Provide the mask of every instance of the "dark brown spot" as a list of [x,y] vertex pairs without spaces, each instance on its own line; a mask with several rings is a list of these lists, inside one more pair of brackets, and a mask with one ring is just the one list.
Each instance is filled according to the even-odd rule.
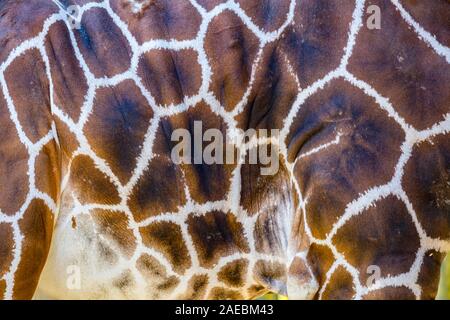
[[425,141],[415,146],[413,150],[412,155],[405,167],[405,171],[403,177],[402,185],[412,204],[418,219],[428,236],[435,238],[450,239],[450,134],[437,135],[431,141]]
[[138,74],[141,78],[144,85],[154,98],[157,105],[176,105],[181,103],[187,97],[197,94],[201,85],[201,68],[198,62],[198,55],[192,48],[179,51],[163,50],[152,50],[146,53],[141,57],[138,69]]
[[288,239],[287,230],[285,230],[285,221],[292,212],[293,195],[291,182],[287,171],[280,160],[278,172],[274,175],[262,175],[261,170],[262,166],[258,165],[243,164],[241,168],[241,205],[245,209],[249,215],[258,215],[254,228],[255,247],[258,253],[266,253],[272,255],[284,256],[287,246]]
[[296,75],[297,73],[302,89],[308,86],[322,77],[339,66],[348,38],[349,25],[351,21],[356,1],[327,0],[318,0],[314,1],[304,0],[299,0],[295,11],[294,24],[286,29],[284,38],[280,40],[281,47],[287,58],[291,63]]
[[123,21],[127,21],[127,25],[131,33],[136,37],[138,42],[141,43],[154,39],[173,39],[180,40],[195,39],[201,23],[201,16],[188,0],[179,0],[175,1],[169,0],[152,0],[137,14],[132,12],[131,5],[123,6],[123,1],[112,1],[111,5],[114,11],[121,17]]
[[20,142],[17,131],[11,120],[2,91],[0,91],[0,180],[0,210],[5,214],[11,215],[16,213],[20,208],[25,200],[28,192],[29,184],[27,172],[28,170],[28,153],[24,145]]
[[162,157],[158,156],[152,159],[147,169],[142,175],[135,186],[129,200],[128,204],[132,212],[134,217],[138,222],[152,216],[156,216],[163,213],[173,212],[186,203],[186,197],[183,186],[180,184],[182,177],[182,173],[179,167],[174,164],[169,157]]
[[159,251],[167,258],[174,268],[175,271],[181,274],[192,265],[188,250],[185,244],[185,241],[181,232],[181,228],[177,224],[170,222],[157,222],[149,225],[149,226],[140,228],[144,244]]
[[79,61],[76,57],[69,34],[69,32],[65,24],[60,21],[51,26],[47,35],[45,44],[50,66],[51,76],[54,88],[54,101],[57,106],[76,122],[78,121],[88,88],[87,80],[80,65]]
[[349,220],[336,234],[333,238],[333,242],[336,246],[337,250],[344,254],[347,261],[360,270],[360,281],[365,284],[370,275],[368,267],[374,265],[379,267],[381,272],[381,277],[393,276],[406,272],[410,269],[415,259],[417,250],[420,246],[419,236],[411,218],[403,202],[392,196],[390,196],[382,200],[375,202],[374,205]]
[[102,88],[97,91],[94,103],[94,107],[84,130],[88,141],[98,156],[105,160],[110,166],[112,171],[117,175],[121,183],[125,184],[130,179],[142,149],[146,133],[150,125],[150,121],[153,115],[153,111],[147,101],[133,81],[127,80],[114,87]]
[[[314,237],[324,239],[334,224],[344,212],[347,205],[369,189],[386,183],[391,180],[401,153],[400,147],[404,139],[404,133],[400,126],[367,95],[343,80],[335,80],[328,84],[323,90],[308,99],[297,114],[287,140],[289,161],[298,159],[294,172],[303,195],[308,195],[306,210],[306,218]],[[333,141],[335,142],[319,152],[308,155],[308,152]],[[338,135],[341,135],[337,144],[336,140]]]
[[290,68],[293,65],[287,61],[286,56],[278,46],[278,42],[268,45],[263,49],[262,56],[255,74],[254,83],[243,112],[236,116],[237,126],[244,130],[249,128],[278,129],[282,128],[285,120],[294,103],[299,91],[295,76],[291,72]]
[[45,136],[49,132],[51,125],[50,100],[49,93],[49,84],[44,63],[41,55],[38,49],[31,49],[14,60],[5,72],[5,78],[18,118],[25,133],[30,140],[34,143]]
[[205,295],[209,280],[208,279],[208,275],[195,275],[189,280],[187,292],[181,296],[181,299],[194,300],[199,300],[204,299],[204,295]]
[[78,200],[82,203],[116,204],[120,202],[120,198],[114,184],[110,181],[106,175],[96,168],[94,161],[90,157],[83,155],[79,155],[72,161],[70,182],[73,186],[77,196]]
[[78,141],[75,134],[71,131],[66,123],[62,121],[57,117],[55,117],[54,120],[59,142],[60,142],[60,148],[62,156],[63,168],[66,167],[74,152],[78,149],[79,145]]
[[105,9],[99,8],[94,8],[84,13],[81,23],[81,28],[74,30],[77,43],[84,58],[89,68],[94,75],[99,78],[107,76],[110,77],[124,72],[129,69],[131,61],[131,50],[130,45],[120,29],[114,22]]
[[237,15],[227,10],[212,20],[207,32],[205,40],[205,48],[207,56],[211,65],[213,74],[210,89],[221,104],[228,111],[235,107],[244,94],[249,84],[254,60],[255,60],[259,45],[258,40]]
[[261,260],[259,260],[255,265],[253,273],[257,281],[268,289],[275,292],[282,294],[286,294],[287,290],[286,286],[287,278],[287,270],[286,266],[280,263]]
[[71,221],[71,225],[72,229],[76,229],[77,227],[77,222],[75,217],[72,217]]
[[[226,196],[229,190],[232,171],[235,167],[235,163],[230,165],[217,163],[207,164],[204,160],[197,164],[195,162],[194,156],[195,145],[192,145],[191,151],[191,159],[190,164],[182,164],[181,167],[184,173],[185,179],[193,200],[199,203],[205,203],[211,201],[223,200]],[[217,129],[222,133],[223,137],[227,137],[227,126],[223,119],[212,112],[210,106],[202,102],[185,112],[172,117],[164,123],[164,135],[167,137],[165,141],[170,140],[170,134],[172,130],[181,129],[185,129],[190,133],[191,139],[191,144],[194,144],[196,123],[200,122],[202,130],[202,138],[207,129]],[[210,143],[203,141],[201,151],[202,153]],[[171,142],[178,145],[178,142]]]
[[125,272],[117,278],[112,280],[112,285],[123,291],[130,287],[134,284],[134,281],[132,276],[130,272]]
[[450,15],[450,8],[447,1],[434,1],[431,5],[425,1],[409,0],[403,0],[401,3],[405,9],[413,18],[421,26],[427,31],[431,33],[439,42],[447,47],[450,47],[450,32],[449,28],[443,28],[443,26],[448,25],[448,19]]
[[[53,2],[43,2],[39,0],[30,0],[25,2],[15,1],[9,2],[3,1],[0,8],[0,13],[1,17],[0,22],[0,30],[5,31],[0,34],[0,46],[2,49],[0,53],[0,61],[5,61],[7,57],[11,54],[11,51],[15,49],[25,41],[37,36],[42,30],[44,22],[52,13],[58,13],[59,9]],[[33,20],[29,18],[33,16]]]
[[421,268],[417,282],[420,286],[422,290],[420,298],[423,300],[433,300],[436,298],[439,286],[440,274],[441,265],[445,256],[445,254],[431,250],[425,253]]
[[137,261],[137,268],[143,275],[147,281],[149,286],[149,290],[153,296],[154,299],[160,298],[159,294],[170,291],[174,290],[179,283],[179,279],[175,276],[168,276],[164,266],[155,258],[149,255],[143,254]]
[[250,164],[248,160],[248,153],[245,162],[241,167],[241,195],[240,203],[249,215],[261,214],[263,216],[260,219],[261,228],[264,228],[265,221],[273,219],[279,214],[279,210],[286,210],[285,206],[291,201],[292,193],[289,175],[286,169],[282,164],[282,160],[280,160],[280,167],[277,173],[273,175],[262,175],[261,170],[264,166],[260,164]]
[[248,261],[244,259],[240,259],[231,262],[227,264],[222,268],[218,274],[218,279],[228,285],[235,287],[242,287],[245,283],[248,267]]
[[333,273],[326,288],[323,293],[321,298],[325,300],[348,300],[352,299],[356,292],[353,283],[353,279],[346,269],[341,266],[339,266]]
[[325,281],[326,272],[327,273],[331,267],[334,261],[334,256],[332,252],[328,247],[315,244],[311,244],[308,252],[307,259],[308,263],[310,266],[319,285],[323,285]]
[[38,282],[40,274],[45,264],[50,246],[53,226],[53,215],[42,200],[33,200],[25,212],[23,217],[19,223],[20,230],[24,236],[24,240],[22,244],[21,259],[16,273],[14,279],[14,288],[13,297],[16,299],[30,299],[33,294]]
[[36,187],[41,191],[49,195],[56,203],[58,200],[60,190],[60,178],[61,176],[59,168],[60,161],[58,151],[58,147],[54,140],[44,146],[41,150],[35,162],[35,171]]
[[[375,0],[370,3],[379,6],[381,10],[382,29],[373,31],[363,27],[356,40],[358,44],[355,48],[349,63],[349,71],[358,78],[367,82],[384,97],[388,98],[399,114],[409,123],[417,129],[425,129],[444,119],[444,115],[450,111],[448,103],[450,96],[449,84],[450,80],[450,66],[446,63],[445,58],[436,54],[403,19],[400,14],[390,2],[382,0]],[[428,6],[427,10],[432,13],[439,11]]]
[[248,244],[243,234],[243,227],[241,223],[237,221],[236,217],[230,213],[227,214],[217,211],[207,213],[203,216],[190,215],[187,221],[189,230],[194,242],[199,258],[201,266],[209,268],[213,266],[218,262],[220,258],[234,253],[241,252],[249,253],[249,249]]

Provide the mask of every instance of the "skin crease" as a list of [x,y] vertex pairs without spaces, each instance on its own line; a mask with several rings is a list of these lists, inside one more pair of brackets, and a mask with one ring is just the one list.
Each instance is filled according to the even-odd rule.
[[[436,6],[425,6],[417,1],[370,1],[381,9],[382,29],[373,31],[365,26],[366,4],[361,1],[315,0],[236,0],[234,4],[213,0],[143,1],[142,9],[125,0],[96,1],[84,12],[79,29],[69,29],[51,0],[0,1],[0,240],[0,299],[62,298],[89,299],[251,299],[271,290],[296,299],[435,299],[441,262],[450,248],[450,96],[449,35],[444,25],[450,14],[448,2],[436,0]],[[226,135],[237,129],[280,129],[280,170],[273,176],[262,176],[259,164],[173,164],[170,155],[175,143],[170,138],[176,128],[194,132],[194,121],[202,121],[204,130],[214,128]],[[381,280],[372,286],[370,266],[379,266]],[[88,0],[63,1],[63,5],[86,5]],[[404,12],[424,30],[410,26]],[[76,286],[77,269],[80,276],[80,287]]]

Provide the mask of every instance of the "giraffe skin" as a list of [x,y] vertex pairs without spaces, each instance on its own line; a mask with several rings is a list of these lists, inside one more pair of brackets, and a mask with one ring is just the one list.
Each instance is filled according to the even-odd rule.
[[[450,96],[450,34],[445,26],[450,15],[449,2],[434,0],[432,7],[416,1],[246,0],[62,1],[39,0],[17,1],[0,0],[0,248],[0,299],[54,298],[97,299],[250,299],[272,290],[296,299],[432,299],[436,296],[440,263],[450,248]],[[260,167],[241,161],[234,165],[175,165],[170,158],[171,134],[176,128],[192,129],[193,121],[202,121],[205,128],[216,128],[231,136],[236,128],[280,129],[280,169],[275,176],[260,176]],[[371,3],[381,7],[382,30],[365,28],[366,9]],[[64,8],[72,4],[80,5],[81,28],[72,30]],[[71,265],[79,268],[82,286],[70,289],[67,282]],[[373,265],[380,267],[380,278],[370,283],[368,269]],[[256,144],[278,143],[259,139]]]

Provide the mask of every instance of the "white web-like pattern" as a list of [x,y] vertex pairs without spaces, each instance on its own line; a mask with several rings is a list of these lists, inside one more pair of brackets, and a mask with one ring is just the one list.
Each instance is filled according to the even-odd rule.
[[[110,279],[126,270],[131,270],[138,286],[143,286],[145,282],[135,263],[142,254],[146,253],[157,259],[165,268],[169,276],[178,276],[170,262],[160,252],[144,245],[138,229],[160,221],[172,222],[179,225],[191,258],[191,266],[181,278],[173,297],[187,290],[188,282],[194,274],[207,274],[209,278],[207,293],[216,286],[227,287],[217,279],[217,274],[224,265],[237,259],[246,258],[249,262],[246,282],[249,286],[254,283],[252,271],[258,260],[285,262],[282,258],[258,253],[255,248],[254,229],[258,215],[250,217],[240,205],[241,164],[237,165],[232,174],[230,187],[224,200],[199,204],[192,199],[188,187],[184,186],[187,202],[175,212],[169,212],[137,222],[127,204],[132,190],[155,156],[153,146],[160,120],[165,117],[182,113],[202,101],[206,102],[210,109],[226,123],[229,135],[233,135],[237,127],[235,116],[243,112],[252,90],[258,66],[266,45],[280,39],[288,26],[293,23],[296,1],[292,0],[284,23],[279,29],[266,33],[254,23],[236,1],[230,0],[220,4],[208,11],[195,0],[188,0],[201,16],[202,20],[196,37],[190,40],[158,39],[139,44],[124,22],[112,8],[109,0],[96,3],[88,3],[80,7],[80,16],[94,8],[104,8],[130,44],[132,54],[130,67],[127,71],[110,77],[96,78],[89,68],[78,46],[74,34],[67,20],[67,13],[60,8],[59,12],[50,16],[44,23],[42,31],[35,37],[24,42],[14,50],[0,66],[0,84],[7,103],[9,112],[21,142],[26,146],[29,156],[28,166],[29,190],[26,200],[18,212],[11,217],[0,212],[0,223],[10,224],[13,230],[15,246],[10,270],[2,278],[6,283],[5,298],[9,299],[13,297],[14,277],[20,263],[24,236],[19,227],[19,222],[33,199],[42,199],[56,216],[59,205],[35,186],[35,160],[45,144],[58,138],[53,127],[39,142],[32,143],[25,133],[20,122],[5,79],[4,73],[14,60],[31,49],[38,49],[44,61],[50,86],[51,109],[54,116],[65,123],[78,140],[79,147],[72,156],[86,155],[92,159],[97,167],[116,187],[122,200],[118,205],[93,204],[83,205],[77,201],[70,215],[90,214],[95,208],[124,213],[138,245],[130,259],[119,254],[119,263],[104,276]],[[340,266],[344,267],[352,276],[356,292],[355,298],[360,298],[368,292],[388,286],[407,286],[419,298],[422,290],[416,283],[425,252],[431,249],[443,252],[450,251],[450,242],[442,240],[429,238],[419,222],[413,207],[401,185],[404,168],[415,145],[434,136],[450,132],[450,114],[445,115],[445,120],[426,130],[418,131],[407,123],[395,110],[394,106],[367,83],[358,79],[346,69],[356,42],[356,37],[362,26],[365,0],[356,0],[347,43],[339,67],[306,88],[302,88],[287,58],[287,72],[297,84],[298,94],[281,130],[280,149],[300,200],[300,207],[305,214],[307,201],[301,193],[293,172],[295,164],[287,161],[287,148],[284,142],[290,130],[295,117],[305,101],[333,80],[341,78],[358,88],[371,98],[399,124],[405,133],[405,140],[401,147],[402,154],[397,164],[394,176],[387,184],[371,188],[347,205],[345,212],[335,224],[325,240],[315,239],[303,214],[306,234],[311,242],[327,246],[333,253],[335,261],[326,276],[326,282],[322,288],[322,293],[334,271]],[[332,243],[332,237],[349,220],[387,195],[394,195],[406,205],[420,237],[420,248],[417,253],[416,259],[409,272],[393,277],[382,278],[369,288],[360,283],[358,270],[348,262]],[[93,110],[96,91],[100,88],[115,86],[126,80],[132,80],[140,90],[154,111],[133,173],[127,184],[122,184],[106,162],[91,148],[83,130]],[[212,71],[204,46],[207,30],[212,20],[226,10],[233,11],[259,40],[259,49],[253,65],[249,84],[242,98],[233,110],[227,112],[209,89],[212,78]],[[158,105],[150,92],[146,89],[137,73],[139,61],[143,54],[156,49],[165,49],[176,51],[191,49],[196,52],[202,80],[199,91],[176,105]],[[53,100],[53,87],[49,61],[45,48],[45,39],[51,26],[59,21],[66,23],[70,36],[71,43],[89,86],[78,122],[73,121]],[[248,254],[238,253],[223,258],[211,269],[201,267],[193,241],[188,231],[186,219],[191,215],[203,215],[214,210],[231,212],[242,225],[250,250]],[[442,45],[416,22],[396,0],[391,1],[405,20],[429,47],[450,62],[450,49]],[[335,139],[300,156],[306,157],[340,143],[340,132]],[[306,261],[306,254],[290,248],[288,261],[298,257]],[[61,191],[69,183],[70,163],[69,170],[62,180]],[[115,252],[119,252],[114,243],[108,242]],[[139,11],[143,3],[136,3],[135,10]],[[257,141],[259,145],[269,141]]]

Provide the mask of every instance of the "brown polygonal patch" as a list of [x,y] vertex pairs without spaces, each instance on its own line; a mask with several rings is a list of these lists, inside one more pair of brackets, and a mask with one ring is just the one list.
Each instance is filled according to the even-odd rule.
[[190,215],[187,221],[189,232],[191,235],[202,267],[209,268],[215,265],[221,257],[227,256],[239,252],[249,253],[249,249],[248,244],[243,233],[244,232],[242,224],[238,222],[236,218],[233,214],[216,211],[212,211],[202,216]]
[[297,84],[295,74],[293,74],[292,65],[287,59],[286,54],[278,47],[278,43],[269,44],[263,49],[262,56],[257,68],[253,85],[243,112],[236,116],[238,127],[244,130],[250,128],[281,129],[287,116],[290,111],[300,89]]
[[153,153],[157,156],[171,158],[172,156],[172,151],[175,146],[178,142],[172,140],[173,131],[178,128],[173,128],[179,124],[177,120],[181,120],[181,116],[175,116],[174,118],[170,117],[164,117],[160,119],[153,143],[153,147],[152,149]]
[[[293,207],[298,209],[293,212],[293,216],[294,214],[293,220],[291,223],[290,240],[289,240],[291,244],[295,245],[296,252],[307,252],[311,245],[311,240],[308,235],[306,229],[303,210],[296,200],[295,202],[294,200]],[[297,194],[295,191],[294,195],[296,196]]]
[[132,212],[135,219],[139,222],[144,220],[149,217],[165,213],[177,211],[180,206],[184,205],[186,201],[186,197],[183,186],[180,182],[182,181],[182,171],[167,157],[162,157],[158,156],[152,159],[147,169],[142,175],[135,186],[129,200],[128,204]]
[[71,168],[70,184],[73,185],[78,200],[82,203],[116,204],[120,202],[120,197],[114,185],[104,173],[97,168],[93,160],[90,157],[83,155],[75,157],[72,163]]
[[303,284],[306,285],[310,284],[313,280],[311,272],[304,260],[298,257],[294,258],[294,259],[289,267],[288,272],[288,276],[294,278],[298,284],[299,285]]
[[[289,173],[283,164],[283,160],[279,158],[279,169],[277,173],[272,175],[263,175],[260,170],[265,167],[259,162],[256,164],[250,164],[248,153],[241,167],[241,191],[240,204],[247,212],[251,216],[258,214],[262,214],[261,220],[271,218],[276,214],[279,208],[286,209],[282,207],[292,200],[292,193]],[[265,150],[270,150],[270,146]],[[257,149],[252,149],[251,153]]]
[[353,217],[342,227],[337,232],[333,238],[333,242],[336,246],[337,250],[344,254],[346,260],[351,264],[360,270],[360,281],[365,284],[370,275],[368,266],[379,266],[381,273],[381,277],[394,276],[409,271],[415,259],[416,253],[420,245],[420,239],[411,217],[403,203],[392,195],[386,198],[375,202],[373,206],[365,210],[358,215]]
[[5,214],[11,215],[16,213],[20,208],[25,200],[29,189],[29,184],[27,172],[28,170],[28,153],[26,148],[20,141],[17,131],[10,117],[2,91],[0,91],[0,169],[0,211]]
[[34,143],[45,136],[49,132],[51,125],[50,100],[49,93],[49,81],[47,77],[44,61],[38,49],[30,49],[22,55],[15,59],[5,71],[5,78],[18,118],[23,130],[29,139]]
[[3,300],[4,298],[4,296],[6,288],[6,281],[4,280],[0,280],[0,300]]
[[81,28],[74,30],[77,43],[84,58],[91,72],[98,78],[105,77],[110,77],[124,72],[129,69],[132,55],[130,45],[120,29],[114,22],[105,9],[99,8],[94,8],[84,13],[81,23]]
[[57,106],[76,122],[78,121],[88,88],[87,81],[82,69],[80,63],[75,54],[67,27],[64,23],[58,22],[50,27],[49,31],[46,38],[46,50],[49,60],[51,76],[54,88],[54,101]]
[[228,289],[220,287],[216,287],[211,290],[211,291],[208,297],[209,300],[242,300],[243,298],[242,294],[239,291],[233,290]]
[[24,236],[24,240],[22,244],[21,259],[17,270],[14,276],[14,288],[13,297],[16,299],[27,299],[31,298],[38,283],[40,274],[45,264],[50,246],[53,226],[53,215],[43,201],[39,200],[33,200],[19,222],[19,226],[21,231]]
[[237,0],[240,6],[256,25],[266,32],[274,31],[280,28],[287,19],[287,14],[288,14],[291,1],[289,0]]
[[205,40],[205,50],[211,66],[213,74],[210,89],[221,104],[228,111],[232,109],[239,101],[243,96],[249,84],[254,61],[258,52],[259,44],[257,37],[253,34],[236,14],[228,10],[211,20]]
[[182,103],[185,98],[197,94],[200,88],[202,79],[201,68],[198,62],[198,56],[197,52],[191,49],[185,49],[179,51],[164,49],[152,50],[146,53],[140,58],[140,62],[138,68],[138,74],[142,80],[143,84],[153,97],[158,105],[176,105]]
[[448,103],[450,99],[450,67],[446,62],[444,58],[436,54],[425,42],[421,40],[415,32],[404,20],[392,4],[386,0],[371,1],[371,4],[380,6],[382,26],[381,30],[370,30],[366,28],[362,28],[356,40],[357,44],[349,63],[349,71],[368,83],[383,96],[388,98],[396,110],[406,121],[417,129],[425,129],[444,119],[444,115],[450,111]]
[[418,279],[417,284],[422,288],[421,297],[419,297],[423,300],[434,300],[436,297],[439,288],[440,272],[441,265],[445,256],[445,254],[431,250],[425,253]]
[[381,289],[375,290],[369,293],[362,297],[363,300],[416,300],[415,296],[411,290],[405,287],[386,287]]
[[132,230],[129,225],[127,216],[123,212],[119,212],[113,211],[96,209],[91,211],[91,215],[97,226],[98,231],[105,236],[105,238],[112,242],[117,244],[123,251],[124,255],[131,257],[133,254],[136,247],[136,240]]
[[79,145],[76,135],[71,131],[66,123],[62,121],[57,117],[54,117],[55,126],[60,144],[60,148],[62,155],[62,160],[64,165],[67,165],[69,160],[71,159],[73,153],[78,149]]
[[160,293],[165,292],[172,291],[179,284],[179,279],[175,276],[168,276],[166,271],[163,265],[155,258],[149,255],[145,254],[138,259],[136,264],[137,268],[148,281],[149,286],[149,290],[153,295],[153,299],[158,299]]
[[[359,90],[343,80],[335,80],[328,84],[323,90],[309,98],[295,117],[291,131],[287,138],[289,162],[298,159],[294,172],[303,195],[307,198],[306,217],[314,237],[324,239],[332,226],[344,212],[347,205],[369,189],[386,183],[392,179],[401,152],[400,147],[404,138],[404,133],[399,125],[369,97]],[[330,142],[334,143],[316,153],[308,154]],[[338,135],[341,135],[337,144],[336,140]]]
[[144,244],[149,247],[157,250],[163,254],[169,261],[173,267],[175,271],[181,274],[191,266],[191,260],[180,227],[176,224],[171,222],[155,222],[145,227],[141,227],[140,230]]
[[353,11],[355,6],[354,1],[328,0],[308,1],[310,0],[299,0],[295,12],[295,23],[285,31],[285,37],[279,41],[283,51],[291,62],[303,88],[322,78],[328,73],[338,67],[348,40],[349,25],[351,21]]
[[245,259],[239,259],[226,264],[220,271],[217,275],[219,280],[226,284],[230,286],[237,287],[241,287],[245,284],[245,280],[248,267],[248,261]]
[[117,264],[119,261],[119,257],[118,253],[111,248],[109,244],[105,240],[100,238],[97,243],[98,257],[99,261],[109,266],[113,266]]
[[58,148],[55,141],[53,140],[46,144],[41,150],[35,161],[35,171],[36,187],[41,191],[49,195],[56,203],[59,197],[60,177],[61,177],[59,167],[60,161],[58,152]]
[[352,299],[356,292],[353,283],[353,279],[346,269],[341,266],[339,266],[334,272],[331,277],[327,286],[322,294],[321,298],[325,300],[348,300]]
[[[25,41],[30,39],[42,32],[43,25],[46,19],[53,13],[58,13],[59,9],[53,2],[43,2],[40,0],[29,0],[25,2],[19,1],[3,1],[0,10],[0,29],[2,32],[0,35],[0,48],[2,48],[0,55],[0,61],[4,61],[11,53],[16,48]],[[33,16],[33,20],[29,18]]]
[[130,179],[137,162],[137,159],[140,154],[153,112],[147,101],[133,81],[127,80],[114,87],[102,88],[97,91],[93,110],[86,125],[84,131],[90,144],[98,156],[106,160],[111,167],[111,169],[118,177],[121,182],[125,183]]
[[287,267],[283,264],[277,262],[273,262],[269,261],[259,260],[255,265],[253,272],[255,278],[257,282],[261,284],[268,289],[277,293],[286,294],[287,272]]
[[129,1],[117,0],[112,0],[111,6],[121,19],[126,22],[129,29],[132,34],[140,44],[150,40],[161,39],[167,39],[186,40],[195,38],[199,29],[201,21],[201,17],[193,5],[187,0],[155,0],[147,1],[147,5],[138,13],[134,13],[132,6]]
[[202,275],[195,275],[189,280],[187,292],[182,295],[181,295],[180,299],[185,300],[199,300],[204,299],[204,295],[205,295],[209,280],[208,279],[208,275],[204,274],[200,274]]
[[428,236],[435,238],[450,239],[450,134],[441,134],[419,144],[414,147],[411,157],[405,167],[405,171],[403,177],[402,185],[414,209],[420,223]]
[[450,29],[442,26],[448,25],[448,20],[450,16],[450,7],[447,1],[433,1],[432,4],[424,1],[410,0],[402,0],[401,3],[405,9],[413,18],[416,22],[435,37],[442,44],[447,47],[450,47]]
[[261,170],[262,166],[258,164],[251,165],[247,160],[241,167],[241,195],[240,199],[241,205],[246,211],[251,216],[258,214],[253,233],[255,240],[255,247],[257,252],[280,256],[285,256],[287,245],[287,233],[290,230],[285,230],[285,223],[292,212],[290,211],[293,198],[292,186],[290,182],[289,174],[284,166],[282,165],[283,161],[276,158],[280,166],[278,172],[273,175],[262,175]]
[[[180,129],[185,129],[189,132],[191,139],[191,155],[190,164],[182,163],[181,167],[184,173],[186,183],[191,194],[193,200],[199,203],[205,203],[211,201],[217,201],[225,199],[229,190],[232,172],[236,165],[234,164],[221,164],[219,163],[207,164],[202,156],[201,163],[195,164],[195,145],[193,145],[196,138],[194,127],[196,122],[200,122],[202,129],[200,140],[202,142],[199,154],[203,155],[204,150],[212,142],[203,141],[202,137],[208,129],[216,129],[221,131],[225,145],[227,133],[227,126],[223,119],[211,111],[210,107],[205,103],[201,102],[193,108],[169,118],[162,120],[164,142],[170,141],[173,130]],[[163,149],[158,141],[156,147],[160,150],[167,150],[162,153],[169,152],[168,148]],[[182,142],[169,142],[171,146]],[[225,147],[222,150],[225,159],[226,152]],[[238,154],[235,150],[234,155]]]
[[118,278],[112,279],[111,284],[119,290],[126,296],[127,296],[127,291],[132,288],[135,284],[134,279],[130,271],[125,271],[127,272],[122,273]]
[[262,296],[268,292],[270,291],[263,286],[259,285],[254,285],[250,287],[247,292],[248,292],[249,299],[254,299]]
[[[8,272],[12,262],[13,258],[13,250],[15,246],[14,241],[14,236],[12,227],[10,224],[0,223],[0,233],[2,240],[0,243],[0,279]],[[0,294],[2,291],[0,288]]]
[[321,287],[324,283],[326,274],[328,272],[332,265],[334,261],[334,256],[332,252],[328,247],[312,243],[308,251],[307,260],[312,270],[316,279]]

